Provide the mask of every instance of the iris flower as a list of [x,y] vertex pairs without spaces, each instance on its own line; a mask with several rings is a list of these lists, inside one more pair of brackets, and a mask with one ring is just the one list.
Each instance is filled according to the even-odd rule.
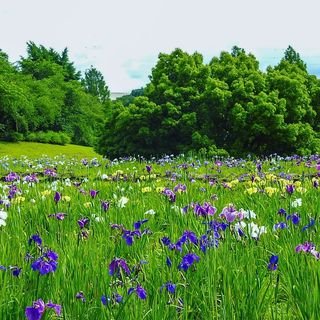
[[59,192],[55,192],[54,199],[54,200],[57,204],[61,199],[61,194]]
[[178,267],[179,270],[187,271],[195,262],[199,262],[200,258],[200,257],[193,253],[189,253],[185,255],[182,260]]
[[274,271],[277,270],[278,266],[278,256],[276,255],[272,255],[269,260],[268,268],[270,271]]
[[210,204],[211,203],[206,202],[202,205],[201,205],[198,203],[193,206],[194,208],[194,213],[199,216],[203,217],[212,216],[216,213],[217,209]]
[[52,273],[56,271],[58,263],[58,254],[55,252],[51,250],[47,250],[45,253],[32,263],[31,268],[35,271],[39,271],[40,275],[44,275],[52,272]]
[[135,292],[139,299],[144,300],[148,297],[147,296],[146,290],[142,287],[143,286],[137,285],[136,288],[133,288],[133,287],[128,290],[128,295],[129,295]]
[[119,258],[114,258],[111,262],[109,266],[109,275],[114,276],[114,275],[118,276],[121,270],[127,274],[128,275],[132,274],[129,268],[125,259]]
[[160,289],[161,291],[165,288],[169,293],[174,294],[176,289],[176,285],[171,282],[166,282],[168,283],[163,284]]
[[44,314],[46,309],[49,308],[54,310],[57,316],[61,316],[61,305],[55,304],[50,301],[49,302],[45,304],[43,300],[41,299],[37,299],[39,300],[34,301],[32,306],[30,306],[26,307],[25,311],[25,315],[28,320],[40,320]]
[[39,246],[43,245],[42,244],[42,240],[41,237],[37,234],[35,234],[31,236],[28,242],[28,243],[30,246],[32,242],[34,242]]

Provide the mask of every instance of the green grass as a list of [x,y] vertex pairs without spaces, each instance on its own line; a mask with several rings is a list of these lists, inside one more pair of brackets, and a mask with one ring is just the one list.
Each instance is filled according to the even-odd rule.
[[81,146],[75,145],[68,145],[62,146],[58,145],[46,144],[30,142],[18,142],[16,143],[0,142],[0,156],[6,156],[15,157],[26,156],[30,158],[36,158],[40,157],[44,155],[51,157],[53,157],[61,155],[65,155],[66,157],[87,158],[94,158],[100,156],[90,147]]
[[[268,320],[293,319],[320,319],[319,293],[320,285],[320,262],[310,253],[294,251],[296,246],[307,241],[313,242],[318,250],[320,246],[318,215],[320,211],[319,189],[313,187],[311,178],[307,175],[298,182],[301,172],[316,174],[315,161],[309,163],[292,161],[272,163],[264,162],[262,167],[267,176],[259,178],[255,165],[252,161],[218,167],[211,161],[207,164],[181,158],[172,162],[152,163],[152,173],[148,175],[144,163],[129,161],[119,163],[102,160],[84,165],[78,160],[63,157],[53,158],[24,159],[0,158],[0,200],[5,199],[15,184],[18,189],[8,208],[0,203],[0,208],[8,212],[7,225],[0,227],[0,265],[22,267],[20,277],[14,277],[9,270],[0,270],[0,319],[12,320],[24,319],[24,309],[40,298],[62,304],[62,319],[68,320],[113,319],[175,319],[179,320],[224,319],[264,319]],[[267,228],[267,233],[261,234],[258,239],[252,238],[248,228],[244,228],[245,236],[240,238],[235,230],[237,219],[229,224],[225,231],[219,230],[220,238],[218,247],[213,246],[202,252],[197,244],[184,243],[181,250],[171,250],[160,241],[164,237],[169,237],[174,244],[186,230],[192,231],[199,238],[208,231],[208,221],[224,221],[219,215],[231,202],[238,209],[253,210],[256,214],[256,219],[244,219],[248,227],[251,222]],[[43,276],[31,269],[31,263],[41,254],[35,243],[27,244],[30,236],[37,233],[41,236],[44,248],[50,248],[59,254],[57,271]],[[122,225],[125,230],[133,230],[133,223],[143,219],[149,219],[140,228],[150,230],[140,237],[135,237],[131,247],[126,244],[121,229],[111,228],[111,224]],[[125,259],[133,272],[127,277],[123,271],[118,276],[109,274],[109,265],[114,257]],[[13,171],[18,172],[23,177],[34,172],[38,174],[39,182],[30,184],[20,181],[6,182],[4,177]],[[214,216],[202,217],[195,214],[192,204],[210,202],[217,210]],[[156,188],[165,187],[172,189],[179,184],[186,185],[186,192],[176,192],[176,200],[172,202]],[[190,252],[197,254],[201,258],[186,271],[178,270],[183,256]],[[289,213],[297,212],[302,220],[296,225],[277,213],[281,207]],[[112,296],[115,292],[123,296],[123,303],[110,302],[106,307],[99,301],[102,295]],[[128,289],[139,285],[146,289],[147,299],[142,301],[134,294],[128,295]],[[271,254],[279,255],[278,269],[273,271],[267,269]],[[177,285],[174,294],[159,289],[169,281]],[[43,174],[44,168],[57,168],[57,177],[48,177]],[[279,172],[300,174],[293,180],[280,178]],[[282,221],[287,223],[288,229],[273,231],[274,224]],[[82,231],[77,220],[86,217],[91,221]],[[292,196],[285,192],[285,185],[295,183],[296,187]],[[66,213],[65,219],[60,221],[48,216],[60,212]],[[308,224],[310,216],[316,219],[316,224],[305,231],[301,228]],[[302,198],[302,206],[294,208],[291,203],[296,198]],[[67,197],[56,203],[54,197],[56,191]],[[101,201],[110,201],[110,208],[105,212],[101,206]],[[123,207],[119,206],[120,197],[127,197],[130,201]],[[76,300],[76,293],[83,291],[86,301]],[[217,178],[216,182],[210,184],[205,175]],[[99,190],[96,197],[90,197],[90,190]],[[48,310],[44,319],[50,319],[53,310]],[[266,191],[268,187],[273,188],[275,192],[269,195]],[[33,256],[30,262],[25,259],[27,252]],[[247,190],[254,187],[258,190],[250,195]],[[166,263],[168,256],[173,265],[169,268]],[[183,214],[180,209],[189,206],[187,213]],[[151,209],[155,211],[154,215],[144,214]],[[81,234],[84,229],[87,233],[85,237]],[[189,166],[180,166],[184,161]],[[268,174],[270,168],[274,176]],[[213,237],[212,231],[207,234]]]

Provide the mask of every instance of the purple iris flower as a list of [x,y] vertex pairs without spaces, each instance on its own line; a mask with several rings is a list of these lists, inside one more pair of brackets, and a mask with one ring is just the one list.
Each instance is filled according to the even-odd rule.
[[170,239],[167,237],[163,237],[161,240],[162,243],[166,246],[170,245],[171,243]]
[[288,184],[290,185],[286,185],[286,190],[289,195],[293,194],[293,193],[295,189],[294,185],[292,184]]
[[185,255],[182,260],[178,267],[179,270],[187,271],[194,263],[194,262],[198,262],[200,259],[200,257],[193,253],[189,253]]
[[127,245],[130,246],[133,244],[134,238],[130,231],[128,231],[126,230],[123,235],[124,236],[122,236],[124,240],[125,240]]
[[310,217],[309,223],[301,229],[303,230],[301,231],[304,231],[311,227],[315,225],[315,219],[311,218]]
[[[210,229],[216,232],[221,231],[219,230],[225,231],[229,225],[228,224],[223,222],[219,222],[215,220],[211,220],[211,222],[210,220],[208,224],[210,228]],[[217,237],[220,237],[219,233],[218,235],[217,233]]]
[[163,284],[160,289],[161,291],[165,288],[169,293],[174,294],[176,289],[176,285],[171,282],[166,282],[168,283]]
[[286,216],[287,214],[286,210],[282,208],[281,207],[278,211],[279,216],[280,215],[282,215]]
[[16,173],[15,172],[11,172],[5,177],[5,181],[7,182],[11,182],[20,180],[20,176]]
[[280,222],[278,223],[273,226],[273,230],[283,229],[287,228],[287,224],[284,222]]
[[262,165],[259,161],[256,165],[257,171],[260,172],[261,172],[262,168]]
[[10,185],[9,188],[10,188],[8,194],[8,199],[10,199],[10,200],[16,196],[16,194],[21,193],[21,190],[15,185]]
[[120,294],[116,293],[113,293],[112,296],[114,299],[116,303],[121,303],[123,299],[123,298]]
[[188,230],[184,231],[184,232],[182,236],[178,241],[179,243],[183,244],[189,241],[194,244],[196,244],[198,243],[198,239],[194,232]]
[[184,192],[188,189],[187,188],[186,185],[182,184],[179,184],[175,186],[173,190],[175,192],[179,192],[177,191]]
[[90,191],[90,195],[93,199],[94,198],[98,195],[99,191],[97,190],[95,190],[91,189]]
[[202,252],[206,253],[207,249],[213,247],[218,247],[219,244],[218,237],[211,237],[213,236],[208,237],[208,235],[202,235],[200,238],[199,245]]
[[298,245],[295,249],[296,252],[301,252],[301,251],[309,253],[315,257],[318,261],[320,258],[320,252],[317,251],[315,245],[313,243],[309,242],[306,242],[303,244]]
[[88,225],[90,221],[88,218],[82,218],[77,221],[80,228],[81,229],[82,229]]
[[121,270],[127,274],[128,275],[132,274],[129,268],[125,259],[119,258],[114,258],[111,262],[109,266],[109,275],[113,276],[114,275],[118,276]]
[[16,266],[10,266],[10,270],[12,275],[16,277],[18,277],[20,275],[22,268],[20,268]]
[[41,256],[31,264],[31,268],[35,271],[39,271],[40,275],[44,275],[56,271],[58,263],[58,254],[52,250],[48,250]]
[[277,270],[278,266],[278,256],[276,255],[272,255],[269,260],[268,268],[270,271],[274,271]]
[[128,290],[128,295],[133,294],[131,293],[135,292],[139,299],[144,300],[147,298],[147,294],[145,289],[141,286],[139,285],[138,284],[136,288],[133,288],[133,287]]
[[62,221],[60,220],[64,220],[64,219],[67,214],[65,213],[58,213],[54,214],[49,214],[48,217],[50,217],[57,218],[55,219]]
[[151,173],[152,169],[152,166],[150,165],[146,165],[146,171],[149,173]]
[[105,212],[108,211],[110,204],[108,201],[101,201],[101,207]]
[[110,298],[105,295],[102,295],[101,297],[101,301],[103,305],[107,305],[111,300]]
[[137,237],[139,237],[143,234],[138,230],[133,230],[135,231],[127,230],[124,229],[122,230],[123,234],[122,238],[125,239],[127,245],[131,246],[133,243],[135,235]]
[[56,314],[56,315],[60,316],[61,314],[61,305],[52,303],[50,300],[46,305],[47,308],[50,308],[54,310]]
[[112,301],[114,301],[114,302],[119,304],[120,303],[123,301],[123,298],[120,294],[116,293],[112,293],[112,297],[111,298],[105,295],[102,295],[101,297],[101,301],[103,305],[106,305]]
[[291,220],[293,224],[297,225],[298,223],[299,225],[300,220],[300,216],[296,213],[291,214],[293,215],[288,215],[286,219],[289,220]]
[[194,213],[199,216],[205,217],[209,216],[213,216],[216,212],[218,210],[209,203],[205,202],[202,206],[198,203],[194,205]]
[[56,177],[57,175],[56,171],[53,169],[48,168],[44,170],[44,175],[52,177]]
[[223,208],[222,213],[221,212],[220,217],[225,219],[230,223],[234,221],[237,217],[240,217],[240,213],[237,211],[233,205],[229,205],[229,206]]
[[176,197],[175,193],[171,190],[167,188],[166,188],[162,191],[162,195],[163,193],[168,198],[170,202],[175,202],[176,198]]
[[89,162],[88,161],[88,160],[84,158],[85,159],[81,159],[81,163],[85,166],[87,166]]
[[80,291],[76,293],[75,298],[81,300],[83,302],[87,301],[86,300],[85,296],[83,292],[84,291]]
[[37,178],[36,174],[30,174],[32,175],[28,175],[23,178],[24,181],[31,183],[35,183],[39,182],[38,178]]
[[141,225],[147,222],[149,220],[147,219],[142,219],[144,220],[140,220],[136,222],[134,222],[134,226],[133,224],[135,230],[140,229]]
[[310,252],[310,251],[315,249],[315,245],[313,243],[309,242],[304,242],[306,243],[300,244],[297,246],[296,245],[295,251],[298,252],[302,252],[300,251],[306,252]]
[[54,310],[57,316],[61,316],[61,305],[55,304],[50,301],[49,301],[46,305],[42,299],[37,299],[39,300],[34,301],[32,306],[30,307],[31,306],[26,307],[25,311],[25,315],[28,320],[40,320],[45,312],[46,309],[49,308]]
[[42,240],[41,237],[37,234],[35,234],[31,236],[28,242],[28,243],[30,246],[32,242],[34,242],[39,246],[43,245],[42,244]]
[[57,204],[61,199],[61,194],[59,192],[55,192],[54,199],[54,200]]
[[36,300],[38,301],[34,301],[32,307],[26,307],[25,312],[25,314],[28,320],[40,320],[42,316],[45,311],[45,304],[43,300],[41,299]]

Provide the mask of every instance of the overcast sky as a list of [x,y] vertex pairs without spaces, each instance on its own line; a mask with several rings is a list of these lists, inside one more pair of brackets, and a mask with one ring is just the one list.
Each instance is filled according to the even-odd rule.
[[220,0],[49,0],[0,0],[0,48],[9,55],[10,61],[17,61],[21,55],[25,56],[27,40],[53,48],[60,52],[68,46],[70,58],[78,69],[83,71],[92,65],[102,72],[107,84],[112,92],[127,92],[146,84],[152,68],[156,63],[159,52],[169,52],[178,47],[190,53],[197,51],[203,54],[206,62],[224,50],[229,51],[234,44],[252,53],[258,58],[262,69],[279,61],[288,45],[293,46],[307,64],[310,72],[320,76],[320,57],[319,24],[320,0]]

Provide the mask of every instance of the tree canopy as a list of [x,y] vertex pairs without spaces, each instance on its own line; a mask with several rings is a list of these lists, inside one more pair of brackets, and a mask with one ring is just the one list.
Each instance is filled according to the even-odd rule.
[[160,53],[158,59],[149,76],[150,81],[142,88],[132,90],[131,94],[111,102],[108,87],[101,72],[92,66],[84,72],[83,78],[70,59],[67,48],[60,52],[28,41],[26,55],[15,64],[10,63],[8,55],[0,49],[0,139],[16,141],[21,140],[39,141],[64,144],[70,142],[77,144],[96,146],[97,151],[109,157],[136,155],[153,156],[171,153],[176,154],[193,151],[211,155],[224,155],[228,154],[240,156],[248,154],[267,155],[272,153],[291,154],[320,153],[320,80],[314,75],[309,74],[305,63],[290,45],[277,65],[269,67],[264,71],[259,68],[259,62],[254,55],[236,46],[205,63],[202,55],[197,52],[190,54],[178,48],[170,53]]
[[[22,57],[14,67],[8,60],[8,56],[0,50],[0,139],[11,140],[26,140],[57,143],[64,143],[71,142],[77,144],[89,145],[93,146],[96,142],[98,134],[101,130],[104,121],[106,105],[109,101],[109,92],[101,74],[98,70],[94,69],[95,74],[99,75],[103,87],[99,88],[98,95],[87,87],[87,71],[84,79],[81,79],[81,73],[74,68],[74,63],[70,61],[67,48],[60,53],[51,48],[47,48],[28,41],[26,57]],[[89,75],[93,70],[88,70]]]
[[105,123],[97,150],[111,157],[135,154],[150,156],[165,153],[182,153],[190,151],[202,152],[213,155],[220,154],[245,155],[249,153],[264,155],[275,153],[287,154],[292,153],[307,154],[320,152],[319,127],[320,113],[320,93],[319,80],[307,72],[306,65],[295,50],[289,46],[279,64],[273,67],[268,67],[265,72],[259,69],[259,63],[253,54],[247,53],[244,49],[234,46],[230,52],[221,52],[220,57],[214,57],[208,64],[204,64],[202,55],[198,53],[190,54],[177,48],[170,54],[159,53],[157,62],[150,75],[150,81],[143,90],[143,96],[120,99],[112,106],[110,116]]

